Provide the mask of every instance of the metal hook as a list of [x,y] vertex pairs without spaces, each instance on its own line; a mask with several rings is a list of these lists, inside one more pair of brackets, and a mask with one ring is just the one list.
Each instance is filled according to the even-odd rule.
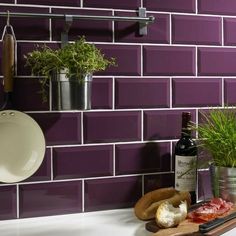
[[8,9],[7,14],[7,26],[10,26],[10,13]]

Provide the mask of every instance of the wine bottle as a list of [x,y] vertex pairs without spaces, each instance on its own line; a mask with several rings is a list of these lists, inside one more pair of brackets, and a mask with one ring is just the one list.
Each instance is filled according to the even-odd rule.
[[191,204],[195,204],[196,202],[196,194],[197,172],[196,166],[197,160],[197,148],[196,144],[192,138],[191,135],[190,120],[191,122],[191,113],[189,112],[183,112],[182,115],[182,124],[181,137],[178,141],[175,146],[175,189],[181,191],[189,191],[191,195]]

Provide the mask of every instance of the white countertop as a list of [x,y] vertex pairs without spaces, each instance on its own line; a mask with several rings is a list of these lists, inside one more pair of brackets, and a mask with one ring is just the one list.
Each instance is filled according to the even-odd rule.
[[[149,236],[153,235],[153,234],[145,230],[145,222],[140,221],[134,216],[133,209],[121,209],[117,210],[101,211],[95,212],[85,213],[65,215],[22,219],[0,221],[0,236]],[[236,228],[222,235],[224,236],[236,236]]]

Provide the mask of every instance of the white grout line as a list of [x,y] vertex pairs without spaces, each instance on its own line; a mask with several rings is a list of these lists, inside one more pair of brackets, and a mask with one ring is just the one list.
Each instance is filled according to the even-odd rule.
[[[171,157],[175,154],[173,154],[173,142],[171,141],[169,145],[170,145],[170,169],[171,171],[174,169],[173,167],[175,167],[173,166],[173,158]],[[173,154],[173,155],[172,155]]]
[[112,149],[113,147],[112,153],[113,151],[113,176],[116,176],[115,172],[116,170],[116,154],[115,149],[116,151],[116,146],[114,143],[113,145]]
[[198,76],[198,48],[196,45],[195,52],[195,75]]
[[50,154],[51,154],[50,158],[51,162],[51,176],[50,177],[52,181],[54,178],[54,173],[53,168],[54,170],[53,166],[54,160],[53,153],[53,149],[51,146],[50,150]]
[[168,109],[172,109],[173,104],[171,103],[173,103],[172,98],[173,100],[173,93],[172,95],[173,91],[173,78],[170,78],[169,81],[170,87],[169,91],[170,91],[169,97],[170,101],[169,104],[170,102],[170,108]]
[[115,77],[113,77],[112,80],[112,109],[114,112],[115,108],[115,85],[116,87],[115,82]]
[[143,77],[143,70],[144,66],[143,59],[143,52],[144,48],[143,50],[143,45],[139,46],[141,47],[140,54],[140,76]]
[[224,78],[222,78],[222,85],[221,83],[222,87],[222,98],[221,96],[222,101],[222,105],[224,108],[225,104],[224,93]]
[[198,0],[195,0],[195,3],[196,13],[194,14],[198,15]]
[[19,184],[16,184],[16,216],[18,220],[20,214],[19,211],[20,211],[19,208]]
[[[115,43],[115,22],[113,21],[111,21],[112,27],[112,43]],[[112,10],[112,16],[115,16],[115,12],[116,11]]]
[[80,3],[82,9],[83,7],[83,0],[80,0]]
[[172,44],[172,30],[173,32],[172,27],[173,27],[172,24],[172,14],[169,14],[169,41],[171,46]]
[[81,145],[84,145],[84,112],[81,112]]
[[85,208],[85,186],[84,179],[83,179],[81,184],[82,186],[82,191],[81,189],[82,193],[82,212],[84,212]]
[[141,110],[141,128],[140,126],[141,132],[141,142],[145,141],[144,140],[144,112],[145,111]]

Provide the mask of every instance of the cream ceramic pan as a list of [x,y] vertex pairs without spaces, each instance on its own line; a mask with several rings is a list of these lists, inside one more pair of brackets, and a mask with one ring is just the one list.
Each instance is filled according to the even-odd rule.
[[24,113],[14,110],[5,110],[0,112],[0,182],[10,183],[17,182],[24,180],[32,175],[37,171],[41,164],[43,160],[45,152],[45,139],[42,130],[34,119]]

